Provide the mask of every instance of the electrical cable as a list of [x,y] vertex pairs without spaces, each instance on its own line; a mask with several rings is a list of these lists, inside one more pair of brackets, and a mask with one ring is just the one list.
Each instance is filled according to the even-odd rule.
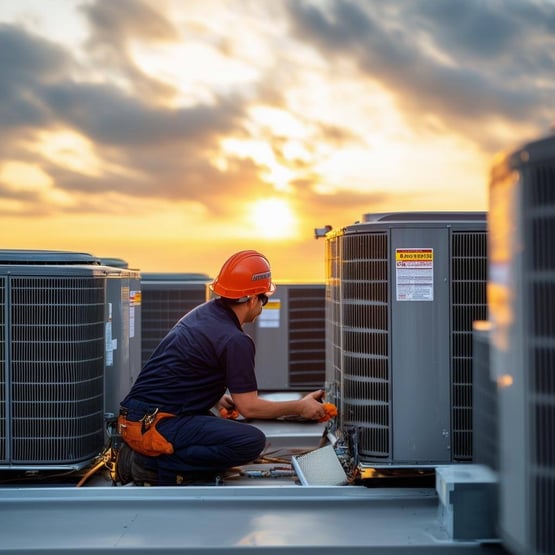
[[76,487],[80,487],[93,475],[101,468],[105,466],[105,461],[106,460],[102,459],[95,465],[85,473],[85,474],[79,481],[76,485]]

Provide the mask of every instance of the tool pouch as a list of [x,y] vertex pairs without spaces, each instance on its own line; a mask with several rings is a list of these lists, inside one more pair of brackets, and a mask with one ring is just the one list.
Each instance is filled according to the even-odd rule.
[[118,427],[119,433],[126,443],[135,451],[147,456],[157,456],[163,454],[172,454],[174,451],[174,447],[155,427],[162,419],[167,418],[175,417],[175,414],[157,411],[157,410],[150,414],[145,414],[139,421],[130,420],[126,411],[121,411],[118,420]]

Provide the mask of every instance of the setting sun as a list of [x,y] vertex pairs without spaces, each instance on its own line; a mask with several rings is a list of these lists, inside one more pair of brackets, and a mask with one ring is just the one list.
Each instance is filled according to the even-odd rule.
[[268,239],[287,239],[295,237],[297,233],[297,219],[289,204],[284,200],[277,198],[269,198],[256,201],[250,206],[250,219],[255,228],[255,231],[260,237]]

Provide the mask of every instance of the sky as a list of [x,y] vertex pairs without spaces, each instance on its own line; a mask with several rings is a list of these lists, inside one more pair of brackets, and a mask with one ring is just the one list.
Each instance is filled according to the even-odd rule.
[[314,229],[329,225],[339,229],[361,219],[364,214],[403,211],[488,210],[489,172],[494,155],[549,133],[555,120],[555,1],[549,0],[89,0],[2,0],[0,4],[0,249],[48,249],[87,252],[99,257],[121,258],[144,272],[201,272],[213,277],[230,254],[243,249],[258,249],[269,258],[276,281],[323,281],[325,277],[325,241],[314,239]]

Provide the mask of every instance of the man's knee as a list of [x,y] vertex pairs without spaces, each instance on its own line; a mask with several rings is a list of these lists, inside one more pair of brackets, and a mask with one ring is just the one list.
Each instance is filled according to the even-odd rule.
[[266,446],[266,436],[262,431],[254,426],[246,425],[249,428],[245,428],[245,433],[241,442],[241,450],[245,457],[252,460],[259,456]]

